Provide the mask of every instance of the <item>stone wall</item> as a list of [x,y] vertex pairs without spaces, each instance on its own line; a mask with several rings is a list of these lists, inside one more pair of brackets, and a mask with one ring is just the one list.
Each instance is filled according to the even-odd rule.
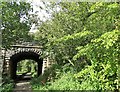
[[[9,75],[10,71],[9,73],[10,68],[9,70],[10,62],[10,58],[11,56],[16,54],[19,53],[25,52],[29,52],[29,51],[38,53],[40,56],[42,53],[42,52],[41,48],[36,47],[38,48],[32,47],[34,48],[30,47],[31,48],[27,47],[23,48],[25,47],[20,48],[22,47],[18,48],[20,47],[15,47],[10,50],[3,50],[2,56],[3,54],[3,59],[1,59],[2,61],[0,63],[1,66],[0,67],[1,69],[2,67],[1,72],[2,73],[4,74],[2,75]],[[45,57],[43,60],[42,73],[43,74],[45,70],[51,66],[51,64],[55,63],[54,62],[53,59],[49,57]]]

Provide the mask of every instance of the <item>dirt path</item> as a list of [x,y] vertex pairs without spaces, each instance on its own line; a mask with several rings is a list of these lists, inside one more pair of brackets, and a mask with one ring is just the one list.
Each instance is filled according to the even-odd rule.
[[15,90],[14,88],[13,92],[32,92],[31,86],[29,80],[24,80],[22,81],[18,81],[15,86]]

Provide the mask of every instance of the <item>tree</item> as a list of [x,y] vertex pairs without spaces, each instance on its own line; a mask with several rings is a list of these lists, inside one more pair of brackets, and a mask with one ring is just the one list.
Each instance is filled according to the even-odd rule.
[[6,48],[13,44],[18,43],[21,41],[25,41],[29,39],[31,37],[28,34],[29,31],[31,27],[32,22],[30,20],[29,15],[28,17],[30,10],[31,12],[32,8],[30,4],[31,3],[21,2],[14,2],[10,1],[12,2],[1,2],[0,8],[1,6],[2,10],[2,19],[1,17],[2,21],[2,46]]
[[[120,49],[119,51],[120,43],[119,45],[120,39],[120,23],[119,25],[120,17],[120,4],[118,3],[108,3],[98,2],[94,3],[80,2],[76,2],[72,3],[69,2],[65,3],[60,3],[59,6],[61,10],[58,12],[54,13],[52,18],[41,25],[39,29],[40,31],[36,36],[37,39],[41,40],[44,44],[43,44],[47,51],[54,52],[55,58],[56,61],[60,64],[70,63],[76,69],[78,73],[74,76],[79,79],[81,84],[81,89],[84,90],[88,89],[89,90],[113,90],[118,89],[118,69],[117,71],[118,65],[118,61],[119,55]],[[83,61],[92,63],[89,65],[87,64],[86,66],[81,69],[78,69],[80,64],[77,63],[83,62]]]

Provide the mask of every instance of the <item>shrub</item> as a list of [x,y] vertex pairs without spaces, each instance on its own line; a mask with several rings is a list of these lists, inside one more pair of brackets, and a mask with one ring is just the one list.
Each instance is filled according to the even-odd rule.
[[4,82],[2,86],[2,92],[12,92],[15,85],[14,81],[8,77],[4,77],[3,82]]
[[94,40],[89,44],[88,44],[84,47],[80,47],[78,48],[79,50],[78,54],[74,56],[74,59],[78,58],[84,55],[88,58],[87,59],[91,61],[91,66],[88,66],[83,69],[77,74],[74,76],[80,79],[81,85],[83,90],[87,89],[104,90],[118,90],[118,65],[119,51],[119,44],[120,38],[119,40],[120,32],[119,30],[114,30],[110,32],[107,32],[100,37]]
[[[68,63],[68,64],[63,65],[65,66],[60,66],[56,64],[54,65],[44,73],[44,74],[37,78],[34,78],[31,82],[33,90],[78,90],[79,88],[79,82],[75,79],[73,75],[74,75],[75,71],[74,73],[74,68],[70,66],[72,65]],[[46,77],[47,75],[47,79]],[[43,81],[44,80],[46,81]]]

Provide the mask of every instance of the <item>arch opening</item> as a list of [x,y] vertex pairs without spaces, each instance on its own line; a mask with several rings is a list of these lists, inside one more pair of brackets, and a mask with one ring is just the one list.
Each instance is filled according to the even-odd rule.
[[[26,60],[31,61],[32,60],[36,62],[37,64],[37,75],[38,77],[41,73],[42,75],[42,69],[43,59],[38,57],[40,57],[40,55],[34,52],[29,52],[31,51],[27,52],[20,52],[16,54],[11,56],[10,59],[10,71],[9,69],[10,73],[10,77],[15,80],[16,78],[17,80],[17,71],[18,71],[17,67],[19,63],[23,61],[24,62]],[[28,72],[27,70],[26,74]]]
[[37,62],[33,61],[35,60],[28,59],[24,59],[26,60],[23,60],[17,63],[17,67],[16,74],[17,78],[15,79],[20,80],[28,80],[32,78],[32,77],[36,77],[37,76],[38,66]]

